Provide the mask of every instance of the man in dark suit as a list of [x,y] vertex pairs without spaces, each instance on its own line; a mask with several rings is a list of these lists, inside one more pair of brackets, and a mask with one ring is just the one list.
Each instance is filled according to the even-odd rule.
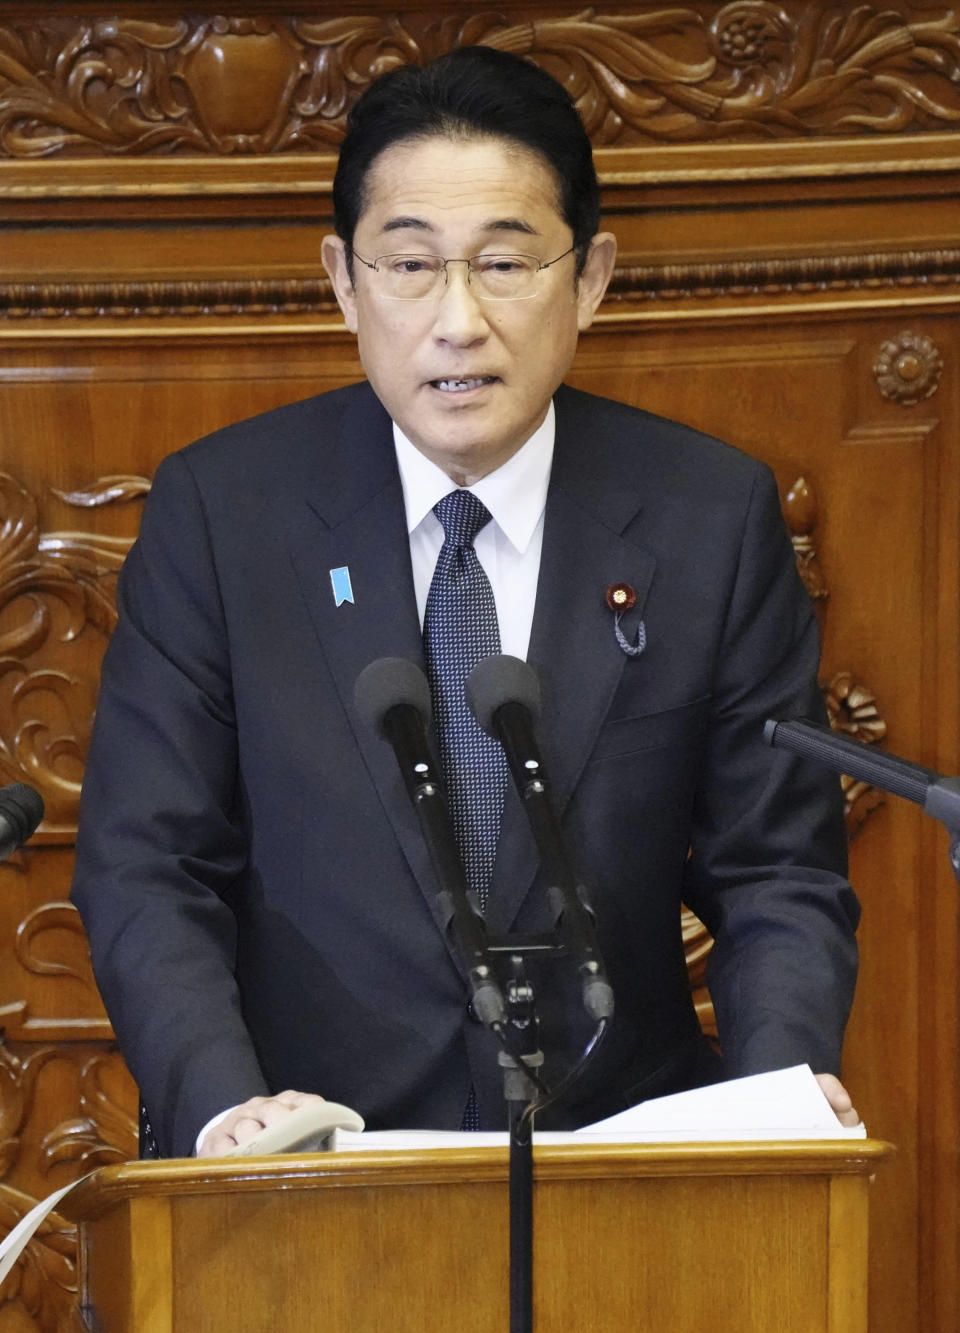
[[[590,888],[617,1009],[609,1037],[583,1080],[540,1123],[568,1128],[718,1075],[691,1006],[679,926],[683,898],[716,934],[710,979],[729,1076],[809,1061],[842,1119],[856,1119],[836,1074],[855,973],[856,902],[844,878],[844,839],[837,787],[817,772],[762,745],[766,716],[819,716],[816,627],[781,523],[775,485],[766,467],[687,428],[561,386],[581,330],[589,326],[614,267],[614,237],[597,232],[598,194],[588,142],[565,92],[538,69],[503,54],[474,47],[378,81],[354,110],[335,185],[336,230],[322,254],[369,381],[232,427],[164,460],[120,584],[120,622],[108,653],[85,788],[74,895],[88,930],[98,982],[163,1153],[223,1152],[315,1095],[353,1104],[372,1126],[459,1126],[469,1104],[484,1127],[504,1124],[496,1051],[469,1013],[465,984],[445,930],[429,858],[390,749],[357,718],[352,690],[359,671],[381,656],[423,659],[422,627],[444,529],[434,509],[450,490],[468,488],[492,515],[472,544],[495,604],[500,646],[536,667],[544,698],[540,733],[567,835]],[[519,800],[507,793],[486,900],[489,931],[544,931],[551,921]],[[537,968],[547,1078],[555,1082],[590,1034],[563,961]],[[605,594],[620,583],[637,599],[617,621]]]

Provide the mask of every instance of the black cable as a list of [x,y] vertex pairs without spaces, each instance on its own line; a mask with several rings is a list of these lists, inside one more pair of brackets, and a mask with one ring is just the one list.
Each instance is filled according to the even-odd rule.
[[576,1065],[571,1068],[552,1091],[545,1088],[539,1079],[531,1075],[531,1079],[543,1095],[536,1101],[529,1104],[525,1109],[521,1118],[524,1125],[529,1124],[535,1114],[557,1101],[582,1075],[606,1034],[609,1026],[609,1020],[601,1018],[593,1035]]

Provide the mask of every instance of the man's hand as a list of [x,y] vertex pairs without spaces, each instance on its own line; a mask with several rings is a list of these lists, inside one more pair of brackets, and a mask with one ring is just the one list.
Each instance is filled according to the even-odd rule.
[[827,1073],[814,1075],[842,1126],[853,1127],[860,1123],[859,1113],[854,1109],[849,1093],[834,1075]]
[[287,1090],[271,1097],[256,1096],[236,1107],[219,1123],[210,1128],[204,1136],[197,1150],[197,1157],[213,1157],[225,1154],[238,1145],[247,1142],[268,1125],[274,1124],[299,1107],[325,1101],[321,1096],[291,1090]]

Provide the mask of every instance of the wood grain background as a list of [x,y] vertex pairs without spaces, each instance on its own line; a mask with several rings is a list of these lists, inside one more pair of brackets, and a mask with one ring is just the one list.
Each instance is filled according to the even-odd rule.
[[[78,794],[103,649],[114,622],[113,585],[159,458],[216,426],[359,377],[361,371],[319,263],[319,239],[330,226],[329,188],[347,108],[376,72],[466,43],[484,42],[528,56],[558,76],[577,100],[596,147],[607,224],[621,239],[619,269],[595,327],[583,338],[571,381],[701,426],[768,460],[776,471],[798,558],[824,625],[823,679],[835,727],[950,774],[960,770],[960,331],[960,9],[928,3],[840,4],[807,1],[615,5],[416,6],[233,4],[228,17],[150,4],[52,6],[25,2],[0,6],[0,782],[29,780],[43,792],[49,813],[34,846],[0,868],[0,1223],[8,1227],[39,1197],[93,1166],[133,1154],[135,1091],[112,1043],[68,893]],[[914,807],[848,783],[854,883],[863,901],[862,970],[844,1073],[873,1135],[895,1141],[899,1154],[873,1187],[871,1333],[952,1333],[960,1324],[957,1282],[958,900],[942,832]],[[0,1296],[0,1333],[58,1329],[75,1279],[70,1224],[54,1215]],[[692,919],[686,923],[695,985],[706,942]]]

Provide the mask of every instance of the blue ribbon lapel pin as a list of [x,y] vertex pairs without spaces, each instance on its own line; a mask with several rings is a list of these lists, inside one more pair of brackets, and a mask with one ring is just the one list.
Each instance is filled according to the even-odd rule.
[[335,606],[339,607],[345,603],[356,605],[348,566],[344,566],[329,570],[331,581]]

